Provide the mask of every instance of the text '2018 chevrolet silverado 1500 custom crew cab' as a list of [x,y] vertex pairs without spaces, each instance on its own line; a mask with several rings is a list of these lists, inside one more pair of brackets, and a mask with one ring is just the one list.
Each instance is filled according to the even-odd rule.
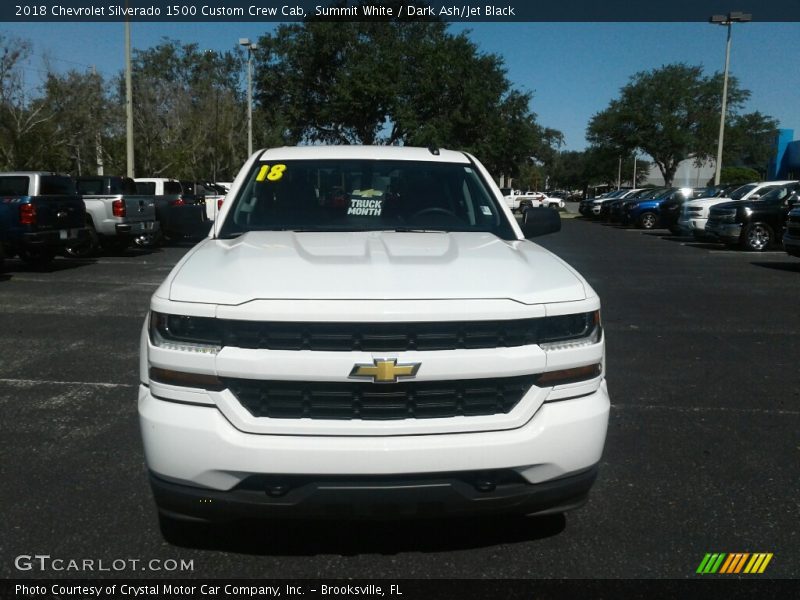
[[599,298],[586,281],[564,261],[525,238],[561,229],[556,210],[531,208],[519,226],[484,166],[463,152],[421,148],[308,146],[265,150],[254,154],[240,172],[208,238],[189,251],[154,294],[141,337],[139,416],[150,480],[165,532],[187,521],[217,522],[250,516],[362,517],[371,518],[499,512],[530,514],[559,512],[582,505],[596,476],[605,440],[609,410]]

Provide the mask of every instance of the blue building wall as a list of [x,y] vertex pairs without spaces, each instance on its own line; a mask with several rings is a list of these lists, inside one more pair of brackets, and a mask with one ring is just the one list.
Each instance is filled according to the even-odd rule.
[[767,173],[768,180],[797,178],[800,174],[800,141],[793,141],[794,133],[793,129],[779,129],[776,137],[775,154],[768,166]]
[[780,178],[785,179],[800,179],[800,141],[793,141],[788,144],[783,157],[782,168],[780,171]]

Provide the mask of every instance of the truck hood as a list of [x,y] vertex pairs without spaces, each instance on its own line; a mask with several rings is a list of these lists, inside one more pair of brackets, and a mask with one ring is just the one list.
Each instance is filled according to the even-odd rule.
[[231,240],[208,239],[197,246],[176,266],[160,292],[174,301],[235,305],[258,299],[308,299],[331,300],[354,299],[384,300],[437,299],[511,299],[528,304],[585,300],[588,287],[577,273],[559,258],[533,243],[522,240],[503,241],[491,233],[471,232],[281,232],[250,232]]
[[709,198],[695,199],[687,202],[686,205],[692,207],[708,207],[713,206],[717,204],[734,201],[728,197],[716,197],[714,198]]

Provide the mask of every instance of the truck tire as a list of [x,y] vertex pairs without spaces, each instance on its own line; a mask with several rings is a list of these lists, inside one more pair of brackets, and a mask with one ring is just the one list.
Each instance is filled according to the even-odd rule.
[[767,224],[756,222],[748,225],[742,233],[741,242],[741,246],[745,249],[751,251],[760,252],[769,248],[773,241],[774,237],[771,229]]
[[70,258],[84,259],[94,256],[98,251],[100,247],[100,242],[99,237],[91,221],[87,221],[87,238],[79,243],[64,248],[64,255]]

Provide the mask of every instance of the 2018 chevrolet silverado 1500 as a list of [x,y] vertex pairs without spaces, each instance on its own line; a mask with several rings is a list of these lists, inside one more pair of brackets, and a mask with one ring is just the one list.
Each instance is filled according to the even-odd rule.
[[782,185],[770,191],[756,200],[747,200],[722,203],[711,208],[705,230],[710,237],[731,246],[738,246],[745,250],[762,251],[780,243],[789,211],[796,205],[800,191],[800,183],[796,182]]
[[89,235],[84,242],[68,246],[65,252],[70,256],[81,258],[92,255],[102,247],[114,250],[126,249],[136,237],[147,234],[154,234],[158,229],[155,212],[155,206],[151,196],[137,196],[134,180],[126,177],[104,176],[83,176],[76,179],[78,191],[82,196],[86,209],[86,224]]
[[67,245],[75,243],[86,237],[84,204],[76,190],[74,181],[70,176],[49,172],[0,172],[0,241],[3,247],[2,253],[7,257],[18,255],[23,261],[37,265],[47,264]]
[[242,168],[208,238],[189,251],[154,294],[141,336],[139,415],[150,480],[166,536],[175,534],[186,520],[215,522],[249,516],[380,517],[504,512],[530,514],[560,512],[583,504],[597,473],[605,440],[609,410],[599,298],[586,281],[561,259],[525,238],[561,229],[557,211],[531,207],[518,224],[486,169],[471,155],[456,151],[406,147],[308,146],[257,151]]
[[691,232],[694,237],[700,240],[709,240],[708,234],[705,229],[710,210],[713,206],[732,201],[754,201],[775,189],[795,181],[784,180],[745,184],[732,191],[728,197],[720,196],[709,198],[701,198],[684,203],[678,226],[684,231]]

